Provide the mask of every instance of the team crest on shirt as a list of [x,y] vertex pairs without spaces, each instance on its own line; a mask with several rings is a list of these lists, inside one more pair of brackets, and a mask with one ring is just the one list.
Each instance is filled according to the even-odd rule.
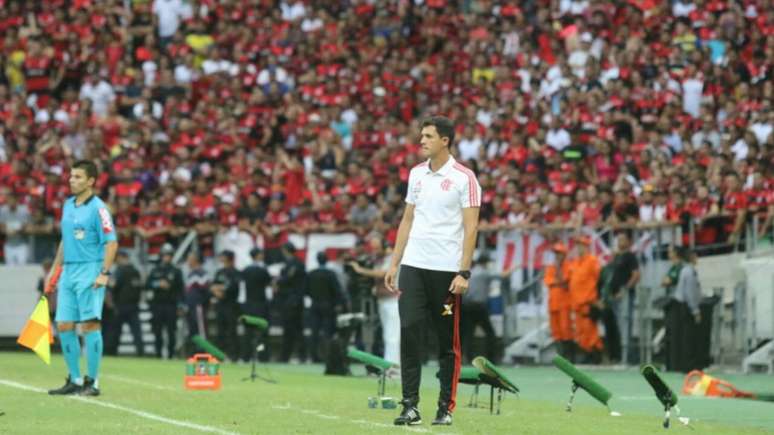
[[453,183],[452,182],[450,179],[446,178],[441,183],[441,189],[446,192],[447,191],[449,191]]
[[100,207],[99,212],[100,219],[101,221],[102,229],[105,234],[110,234],[113,230],[113,226],[109,214],[106,209]]

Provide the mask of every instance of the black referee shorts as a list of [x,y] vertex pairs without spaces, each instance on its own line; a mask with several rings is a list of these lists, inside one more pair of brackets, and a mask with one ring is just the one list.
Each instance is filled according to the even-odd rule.
[[439,372],[440,390],[438,406],[453,411],[455,407],[457,386],[461,362],[461,354],[459,330],[460,306],[460,296],[449,293],[449,288],[457,272],[437,271],[402,265],[399,273],[398,286],[400,290],[399,309],[401,325],[401,371],[403,399],[415,405],[419,403],[419,388],[421,380],[421,350],[424,343],[424,328],[429,324],[433,325],[439,346]]

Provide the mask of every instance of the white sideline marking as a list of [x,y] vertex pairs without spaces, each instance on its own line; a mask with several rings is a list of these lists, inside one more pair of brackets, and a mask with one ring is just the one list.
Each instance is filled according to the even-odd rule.
[[[397,427],[395,425],[370,421],[362,419],[355,420],[345,420],[353,424],[369,427],[378,427],[382,428],[395,429],[395,428],[417,433],[431,433],[432,431],[422,428],[409,426]],[[330,420],[339,420],[343,418],[335,415],[324,414],[317,410],[311,409],[297,409],[291,406],[289,402],[283,405],[272,405],[271,408],[277,410],[291,410],[299,412],[303,414],[310,415],[320,418]]]
[[158,385],[138,380],[117,375],[109,374],[103,374],[99,377],[102,379],[112,379],[117,381],[126,383],[145,387],[159,390],[170,391],[182,391],[182,387],[178,389],[166,386]]
[[[621,396],[617,397],[618,400],[627,401],[640,401],[657,400],[654,394],[647,396]],[[712,399],[711,398],[699,396],[679,395],[679,398],[681,401],[686,400],[691,400]]]
[[[232,432],[209,426],[201,425],[185,421],[173,419],[111,403],[100,400],[90,399],[78,396],[66,396],[66,398],[79,401],[83,403],[91,404],[132,414],[143,418],[160,422],[184,428],[197,430],[203,432],[217,433],[223,435],[239,435],[235,432]],[[10,387],[33,392],[46,394],[47,390],[7,380],[0,379],[0,385],[4,385]]]
[[340,417],[335,415],[330,415],[319,413],[318,411],[314,410],[301,410],[302,413],[307,414],[326,419],[332,420],[336,420],[340,419]]

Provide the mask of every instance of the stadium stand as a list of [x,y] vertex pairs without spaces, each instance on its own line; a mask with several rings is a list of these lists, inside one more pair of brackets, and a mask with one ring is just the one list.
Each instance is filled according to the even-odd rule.
[[[416,162],[417,120],[430,113],[446,114],[458,122],[457,156],[477,171],[485,190],[482,230],[508,227],[641,225],[665,221],[696,224],[696,244],[708,244],[739,240],[743,221],[758,217],[761,236],[770,227],[774,197],[774,151],[771,62],[774,57],[774,8],[768,1],[677,1],[633,0],[617,3],[573,0],[512,2],[447,0],[322,2],[298,1],[65,1],[29,2],[4,0],[0,9],[0,120],[0,175],[3,204],[14,196],[39,224],[6,229],[6,237],[51,232],[65,197],[68,162],[81,157],[96,159],[101,165],[100,191],[115,209],[123,247],[135,247],[137,235],[152,255],[166,242],[178,240],[191,225],[198,230],[208,256],[213,233],[238,225],[271,247],[282,243],[287,230],[381,232],[393,240],[409,167]],[[40,261],[46,250],[39,247],[29,260]]]
[[[55,0],[40,2],[0,0],[0,242],[6,264],[35,263],[53,255],[62,202],[67,197],[68,166],[79,157],[96,160],[101,168],[98,191],[114,211],[121,246],[151,260],[165,243],[180,245],[192,229],[204,257],[213,257],[216,237],[234,231],[266,249],[269,263],[291,233],[377,233],[392,243],[400,218],[409,169],[416,163],[419,122],[428,114],[444,114],[457,122],[456,157],[475,170],[484,189],[481,228],[485,233],[512,228],[544,231],[589,228],[646,228],[668,224],[681,226],[683,242],[695,245],[700,253],[743,249],[745,240],[770,238],[774,213],[774,81],[774,5],[766,0],[632,0],[616,2],[585,0],[532,0],[516,2],[484,0],[284,1],[256,0]],[[493,246],[495,236],[482,238]]]

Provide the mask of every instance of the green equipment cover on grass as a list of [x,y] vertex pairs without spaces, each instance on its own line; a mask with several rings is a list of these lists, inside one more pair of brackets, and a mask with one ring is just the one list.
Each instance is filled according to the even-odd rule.
[[384,371],[392,367],[398,366],[398,364],[386,360],[376,355],[371,354],[366,352],[360,351],[353,347],[350,347],[347,352],[347,356],[352,359],[362,363],[368,365],[378,368]]
[[198,335],[192,336],[192,342],[198,347],[202,350],[208,353],[216,358],[221,361],[225,361],[226,357],[225,353],[213,344],[205,339],[204,337]]
[[573,380],[574,384],[583,389],[598,401],[607,406],[608,402],[612,396],[611,392],[596,382],[589,376],[578,369],[571,363],[562,357],[560,356],[556,356],[553,361],[554,365],[566,374]]
[[257,329],[264,330],[268,328],[268,321],[261,317],[247,315],[243,315],[239,317],[240,322],[246,325],[256,327]]
[[678,402],[678,397],[660,376],[657,369],[651,365],[644,365],[641,369],[641,373],[654,391],[658,400],[666,407],[670,408],[676,406]]
[[483,356],[479,356],[473,359],[472,365],[482,373],[497,380],[499,384],[498,387],[515,394],[519,392],[518,387],[506,377],[504,373],[492,363]]

